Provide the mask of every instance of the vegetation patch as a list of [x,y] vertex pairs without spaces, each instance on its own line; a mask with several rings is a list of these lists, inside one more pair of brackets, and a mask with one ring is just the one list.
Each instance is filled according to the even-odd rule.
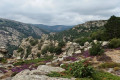
[[91,56],[102,55],[100,54],[104,53],[104,50],[102,48],[100,43],[96,44],[93,44],[92,49],[91,47],[89,51]]
[[99,64],[99,68],[109,68],[120,67],[120,63],[108,62],[106,63],[104,63],[100,65]]
[[114,38],[111,40],[110,39],[109,47],[112,48],[116,48],[120,47],[120,39]]

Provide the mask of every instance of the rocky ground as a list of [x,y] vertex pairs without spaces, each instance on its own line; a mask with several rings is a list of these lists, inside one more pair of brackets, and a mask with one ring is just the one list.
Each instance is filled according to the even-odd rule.
[[[35,69],[30,70],[26,69],[20,72],[14,76],[13,75],[13,71],[12,73],[11,68],[12,68],[16,67],[11,64],[12,63],[18,61],[15,59],[9,59],[8,62],[9,63],[3,64],[0,65],[1,68],[5,68],[7,69],[5,73],[1,72],[0,75],[1,80],[19,80],[17,79],[22,80],[75,80],[75,78],[63,78],[53,77],[49,77],[45,74],[47,74],[51,72],[61,72],[65,70],[60,67],[63,64],[67,64],[75,62],[86,58],[87,59],[88,59],[93,63],[91,64],[95,67],[98,67],[100,64],[108,62],[112,62],[119,63],[120,57],[119,59],[120,50],[115,50],[115,49],[113,50],[109,49],[111,50],[106,49],[106,51],[103,55],[94,57],[87,57],[87,58],[83,55],[82,54],[82,53],[74,55],[73,55],[76,60],[72,60],[74,59],[72,57],[68,57],[70,58],[66,60],[66,58],[63,59],[63,60],[59,57],[50,62],[48,62],[44,65],[40,65]],[[120,71],[119,70],[115,71],[114,68],[107,68],[105,69],[104,70],[104,71],[114,74],[120,76],[119,73],[120,75]],[[102,58],[106,58],[107,59],[102,59]],[[58,66],[56,67],[53,66]],[[12,76],[14,77],[11,77]]]

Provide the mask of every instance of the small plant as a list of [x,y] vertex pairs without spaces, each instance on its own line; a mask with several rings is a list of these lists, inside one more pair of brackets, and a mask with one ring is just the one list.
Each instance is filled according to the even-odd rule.
[[91,47],[89,51],[91,56],[102,55],[100,54],[104,53],[104,50],[102,48],[100,43],[96,44],[93,44],[92,49]]
[[23,51],[23,48],[19,47],[17,51],[18,53]]
[[110,39],[109,47],[112,48],[116,48],[120,47],[120,39],[115,38],[111,40]]
[[5,63],[7,63],[7,59],[3,58],[0,58],[0,62]]

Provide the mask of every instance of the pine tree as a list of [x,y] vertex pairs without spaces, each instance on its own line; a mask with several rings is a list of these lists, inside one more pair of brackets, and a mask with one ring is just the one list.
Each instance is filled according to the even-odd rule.
[[109,39],[116,38],[120,38],[120,18],[119,18],[115,16],[111,16],[111,18],[110,18],[105,26],[106,29],[105,33],[106,31],[107,36]]

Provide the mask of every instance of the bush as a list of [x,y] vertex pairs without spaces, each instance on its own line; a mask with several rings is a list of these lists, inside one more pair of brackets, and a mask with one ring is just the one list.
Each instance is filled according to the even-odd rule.
[[49,52],[51,53],[55,53],[55,47],[51,45],[48,49]]
[[111,16],[111,18],[106,22],[108,23],[104,25],[105,27],[105,31],[107,35],[108,38],[109,36],[109,39],[118,38],[120,38],[120,18],[115,16]]
[[73,75],[73,76],[77,78],[90,77],[94,71],[92,67],[90,65],[88,61],[84,60],[85,61],[76,62],[72,64],[67,65],[63,66],[65,65],[61,66],[66,69],[68,72],[69,73]]
[[114,38],[111,40],[110,39],[109,47],[112,48],[116,48],[120,47],[120,39]]
[[19,47],[17,51],[18,53],[23,51],[23,48]]
[[0,62],[5,63],[7,63],[7,59],[3,58],[0,58]]
[[104,51],[102,48],[100,43],[96,44],[93,44],[92,49],[91,47],[89,51],[91,56],[101,55]]
[[92,33],[91,36],[92,40],[96,40],[103,41],[107,40],[106,34],[105,34],[104,30],[99,30],[97,31]]
[[62,42],[59,42],[58,46],[60,47],[64,47],[65,46],[65,42],[61,41]]
[[28,42],[30,42],[31,46],[35,46],[38,42],[38,40],[37,39],[33,40],[32,39]]
[[54,52],[58,55],[59,55],[63,52],[62,51],[61,47],[56,47]]
[[31,53],[31,49],[33,49],[29,46],[28,45],[26,52],[25,58],[27,58]]

